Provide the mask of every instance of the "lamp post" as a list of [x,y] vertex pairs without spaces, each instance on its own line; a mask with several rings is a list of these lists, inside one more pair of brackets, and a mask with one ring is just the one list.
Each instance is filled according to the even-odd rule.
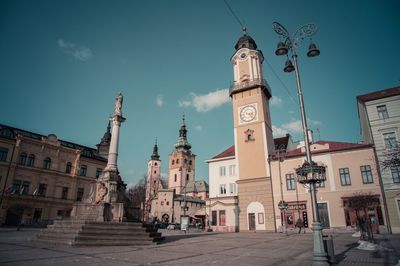
[[281,172],[281,161],[283,161],[282,151],[286,150],[285,149],[284,145],[281,145],[278,149],[278,166],[279,170],[280,186],[281,200],[278,204],[278,208],[281,210],[282,218],[283,233],[286,235],[288,235],[287,231],[286,218],[286,213],[287,205],[283,197],[283,184]]
[[[275,53],[277,56],[291,54],[293,60],[294,66],[288,57],[285,64],[284,72],[290,72],[295,71],[297,84],[297,89],[299,101],[301,117],[306,153],[306,160],[303,165],[296,169],[296,173],[298,178],[298,182],[304,184],[308,184],[310,188],[311,199],[313,215],[313,222],[312,226],[313,236],[313,265],[329,265],[327,260],[327,255],[324,249],[322,234],[322,227],[319,219],[315,184],[325,180],[325,166],[318,166],[312,159],[310,148],[310,144],[308,136],[308,129],[305,111],[301,84],[297,60],[296,48],[301,40],[311,37],[316,33],[317,29],[316,25],[312,24],[306,24],[298,28],[293,35],[289,34],[285,27],[274,21],[273,26],[274,31],[284,40],[279,43]],[[320,52],[314,43],[310,43],[307,55],[310,57],[318,56]]]

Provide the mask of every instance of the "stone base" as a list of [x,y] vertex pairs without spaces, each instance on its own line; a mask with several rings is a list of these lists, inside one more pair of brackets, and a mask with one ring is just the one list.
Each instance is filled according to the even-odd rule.
[[98,204],[86,203],[73,204],[73,208],[71,214],[71,219],[76,219],[88,221],[105,222],[103,221],[110,222],[122,222],[124,213],[123,209],[123,203],[102,203]]

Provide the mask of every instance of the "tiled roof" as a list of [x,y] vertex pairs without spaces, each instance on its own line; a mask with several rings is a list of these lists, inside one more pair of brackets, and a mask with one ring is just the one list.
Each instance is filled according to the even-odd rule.
[[215,159],[228,157],[235,156],[235,148],[233,144],[232,146],[227,149],[216,156],[215,156],[211,159]]
[[[339,151],[348,150],[358,149],[372,146],[369,144],[361,144],[344,142],[326,141],[319,141],[314,143],[315,144],[324,145],[328,144],[329,148],[324,150],[319,150],[315,151],[311,150],[311,153],[314,154],[322,153]],[[288,157],[294,157],[305,154],[305,152],[302,152],[301,148],[299,148],[294,150],[288,151],[285,155],[286,159]]]
[[274,141],[275,149],[277,150],[281,147],[283,146],[285,150],[287,147],[287,146],[289,138],[290,135],[288,133],[285,137],[275,138]]
[[358,99],[365,102],[368,101],[384,98],[397,95],[400,95],[400,87],[393,87],[395,88],[391,88],[383,90],[377,91],[370,93],[362,95],[357,96]]
[[[369,144],[361,144],[344,142],[326,141],[319,141],[314,143],[315,144],[324,145],[328,144],[329,148],[329,149],[322,150],[312,151],[312,154],[331,152],[346,150],[358,149],[372,146]],[[235,156],[235,150],[234,146],[232,146],[215,157],[211,158],[213,159],[222,158],[231,156]],[[302,152],[300,147],[297,149],[289,151],[285,154],[285,157],[294,157],[305,154],[305,152]],[[274,139],[276,145],[277,141],[281,141],[282,138],[278,138],[278,139]]]

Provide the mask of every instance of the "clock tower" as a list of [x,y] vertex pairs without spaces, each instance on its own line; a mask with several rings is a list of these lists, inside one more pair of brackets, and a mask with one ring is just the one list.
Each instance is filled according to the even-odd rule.
[[271,174],[268,162],[269,155],[273,153],[274,146],[269,107],[269,101],[271,97],[271,92],[269,86],[263,78],[262,65],[264,58],[262,52],[258,50],[255,41],[246,33],[240,38],[235,46],[236,51],[231,59],[233,65],[234,75],[234,81],[230,89],[230,95],[232,100],[234,124],[235,154],[239,178],[237,182],[239,203],[239,231],[256,230],[275,231],[272,188],[271,179]]

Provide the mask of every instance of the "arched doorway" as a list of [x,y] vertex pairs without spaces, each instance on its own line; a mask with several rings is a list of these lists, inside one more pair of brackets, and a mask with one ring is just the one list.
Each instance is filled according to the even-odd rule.
[[31,211],[31,209],[29,206],[19,205],[15,205],[11,207],[7,210],[5,225],[17,226],[22,220],[24,213],[25,215]]
[[248,205],[247,210],[248,231],[249,230],[253,231],[256,230],[264,230],[266,229],[265,224],[265,210],[263,205],[259,202],[252,202]]

